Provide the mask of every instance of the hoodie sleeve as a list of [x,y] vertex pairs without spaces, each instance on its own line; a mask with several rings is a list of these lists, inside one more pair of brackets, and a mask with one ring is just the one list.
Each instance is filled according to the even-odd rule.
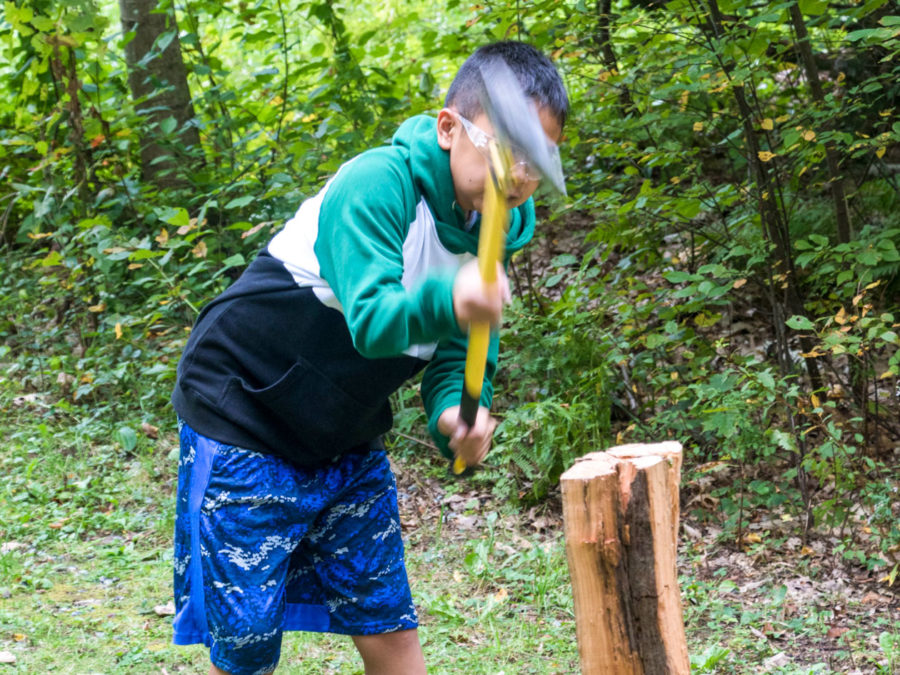
[[452,301],[453,273],[429,275],[408,290],[403,284],[403,246],[409,222],[409,204],[416,200],[401,160],[392,158],[386,153],[367,153],[345,166],[335,178],[322,203],[315,249],[321,275],[331,287],[341,305],[356,349],[367,358],[397,356],[411,345],[437,342],[458,332]]
[[[449,439],[438,431],[437,423],[441,413],[448,408],[460,404],[462,394],[467,345],[467,337],[457,336],[441,342],[423,376],[421,392],[428,421],[428,429],[443,455],[451,459],[453,454],[448,445]],[[496,371],[499,348],[499,334],[492,331],[490,341],[480,402],[480,406],[489,408],[492,402],[493,392],[492,380]]]

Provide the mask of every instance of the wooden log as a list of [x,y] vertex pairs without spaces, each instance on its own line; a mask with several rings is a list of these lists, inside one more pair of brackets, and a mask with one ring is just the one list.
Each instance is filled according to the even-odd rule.
[[679,513],[679,491],[682,449],[678,442],[624,445],[582,457],[561,477],[561,485],[568,560],[575,602],[576,630],[583,675],[688,675],[689,665],[677,572],[677,548]]

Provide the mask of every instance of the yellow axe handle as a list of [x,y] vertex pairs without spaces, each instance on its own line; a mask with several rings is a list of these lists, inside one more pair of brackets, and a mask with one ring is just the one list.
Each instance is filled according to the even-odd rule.
[[[508,214],[506,205],[504,184],[506,179],[505,164],[500,158],[499,150],[492,146],[492,169],[485,181],[484,202],[478,249],[479,269],[482,280],[487,285],[496,283],[498,262],[502,261]],[[485,322],[473,322],[470,326],[460,413],[461,419],[470,427],[474,426],[480,401],[490,337],[490,325]],[[467,467],[463,459],[457,456],[452,465],[452,472],[458,476],[464,473]]]

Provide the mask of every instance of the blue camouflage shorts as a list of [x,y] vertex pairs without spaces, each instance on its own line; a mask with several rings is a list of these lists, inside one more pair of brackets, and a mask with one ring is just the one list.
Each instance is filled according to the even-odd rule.
[[320,468],[302,469],[276,456],[222,444],[203,436],[179,419],[181,451],[179,464],[174,563],[174,592],[175,596],[174,643],[181,644],[205,643],[209,648],[212,664],[235,675],[266,673],[278,664],[283,630],[297,630],[366,635],[416,628],[417,620],[405,569],[394,478],[383,450],[345,455]]

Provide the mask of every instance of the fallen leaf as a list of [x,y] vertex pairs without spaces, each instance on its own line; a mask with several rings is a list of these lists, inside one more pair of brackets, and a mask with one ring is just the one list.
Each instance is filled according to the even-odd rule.
[[702,539],[702,532],[685,522],[682,522],[681,526],[683,530],[691,539],[698,540]]
[[848,627],[833,626],[826,632],[826,637],[829,639],[835,640],[839,639],[842,635],[850,630]]
[[754,636],[763,640],[764,640],[768,639],[765,633],[751,626],[750,631]]
[[891,599],[875,592],[870,591],[862,598],[861,602],[864,604],[888,604]]
[[170,601],[164,605],[158,605],[153,608],[154,613],[158,616],[171,616],[175,614],[175,610],[174,603]]
[[526,551],[530,550],[535,546],[532,542],[516,534],[514,536],[515,544],[519,550]]
[[785,653],[781,652],[766,659],[763,664],[763,672],[769,672],[776,669],[785,667],[790,664],[790,660]]
[[25,640],[26,640],[26,635],[21,633],[14,633],[13,635],[13,639],[17,642],[21,642]]
[[540,531],[547,529],[550,523],[549,519],[543,516],[534,519],[530,524],[535,530]]
[[38,394],[28,394],[21,396],[13,398],[13,407],[21,407],[29,403],[39,402],[39,398]]
[[153,439],[158,439],[158,428],[146,422],[141,425],[142,430],[147,437]]
[[470,530],[475,528],[479,521],[479,516],[475,515],[465,516],[467,515],[459,515],[454,520],[459,528],[465,530]]
[[7,651],[0,651],[0,663],[7,664],[16,664],[16,656],[11,653]]

